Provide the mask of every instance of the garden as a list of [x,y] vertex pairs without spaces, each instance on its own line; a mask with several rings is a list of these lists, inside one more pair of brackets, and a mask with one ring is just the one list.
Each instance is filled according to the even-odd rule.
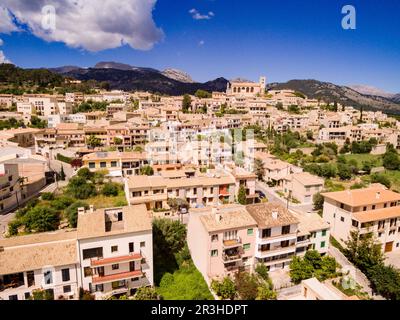
[[8,231],[9,236],[21,235],[30,233],[51,231],[67,227],[76,228],[77,224],[77,213],[79,207],[89,208],[92,204],[95,208],[116,207],[127,205],[122,184],[115,183],[105,179],[106,172],[100,172],[92,173],[87,168],[83,168],[78,171],[77,175],[71,178],[68,184],[63,190],[62,194],[44,193],[38,198],[30,200],[24,207],[17,210],[15,217],[9,224]]

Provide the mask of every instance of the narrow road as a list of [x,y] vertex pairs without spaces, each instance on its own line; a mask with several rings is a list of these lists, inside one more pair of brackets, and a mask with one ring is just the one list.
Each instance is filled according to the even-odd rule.
[[[286,208],[288,204],[286,200],[281,198],[276,195],[272,188],[268,187],[265,183],[258,181],[256,181],[256,190],[259,190],[263,192],[266,196],[269,202],[275,203],[279,203],[285,206]],[[309,211],[313,211],[313,204],[301,204],[295,205],[289,204],[289,209],[291,209],[305,213]]]

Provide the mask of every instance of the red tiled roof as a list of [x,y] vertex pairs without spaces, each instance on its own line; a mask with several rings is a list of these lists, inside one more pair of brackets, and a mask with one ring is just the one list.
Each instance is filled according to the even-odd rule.
[[124,262],[137,260],[141,260],[142,258],[141,254],[137,253],[136,253],[128,255],[115,257],[100,259],[91,259],[91,266],[99,266]]
[[110,275],[102,276],[93,276],[92,281],[93,279],[93,283],[97,284],[98,283],[103,283],[110,282],[127,279],[132,278],[134,278],[142,276],[142,271],[140,270],[135,270],[137,271],[124,272]]

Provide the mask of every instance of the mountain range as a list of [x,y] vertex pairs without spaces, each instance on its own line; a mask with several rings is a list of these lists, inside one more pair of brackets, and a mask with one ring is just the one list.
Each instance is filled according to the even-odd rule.
[[[225,91],[228,80],[222,77],[203,83],[195,82],[186,72],[171,68],[161,71],[153,68],[139,67],[117,62],[99,62],[94,67],[88,68],[83,68],[75,66],[65,66],[57,68],[52,68],[48,70],[67,77],[79,80],[95,80],[101,82],[108,82],[111,89],[128,90],[126,91],[139,90],[171,95],[193,94],[199,89],[209,91]],[[311,79],[307,80],[293,80],[283,83],[271,83],[267,85],[267,89],[291,89],[302,93],[309,97],[326,101],[331,103],[335,101],[344,105],[373,110],[380,110],[390,113],[400,114],[400,94],[391,94],[370,86],[362,85],[343,86]]]
[[169,68],[162,71],[152,68],[138,67],[116,62],[100,62],[91,68],[83,68],[75,66],[66,66],[48,69],[48,70],[62,75],[66,77],[73,78],[79,80],[95,80],[101,82],[108,82],[111,89],[125,90],[129,91],[136,90],[140,90],[172,95],[179,95],[187,93],[194,94],[198,89],[209,91],[225,91],[228,80],[223,78],[219,78],[203,83],[196,82],[186,73],[177,69]]

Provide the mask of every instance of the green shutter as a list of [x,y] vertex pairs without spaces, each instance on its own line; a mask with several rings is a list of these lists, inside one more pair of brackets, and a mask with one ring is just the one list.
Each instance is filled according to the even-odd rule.
[[250,243],[246,243],[248,244],[244,244],[243,247],[244,250],[249,250],[250,248]]
[[321,244],[321,248],[324,248],[325,246],[325,241],[322,241]]
[[253,229],[248,229],[247,231],[247,235],[252,235],[253,233]]

